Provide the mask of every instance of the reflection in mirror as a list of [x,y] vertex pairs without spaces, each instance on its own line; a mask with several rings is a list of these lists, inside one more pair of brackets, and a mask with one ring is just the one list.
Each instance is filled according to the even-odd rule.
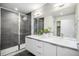
[[67,37],[71,37],[75,38],[75,28],[74,24],[76,24],[74,22],[75,18],[74,14],[68,14],[70,15],[58,16],[56,18],[56,23],[57,27],[56,25],[57,32],[57,36],[61,36],[62,38],[62,36]]
[[[35,19],[39,19],[40,17],[44,17],[44,29],[47,28],[51,28],[50,32],[52,33],[52,36],[56,36],[65,37],[75,38],[79,39],[79,32],[78,34],[79,30],[78,27],[79,29],[79,24],[78,20],[79,16],[79,4],[74,4],[76,3],[72,4],[73,3],[69,4],[63,4],[65,5],[61,4],[62,5],[58,4],[57,5],[59,6],[54,7],[54,5],[52,4],[48,4],[44,7],[39,9],[38,10],[43,14],[37,17],[39,18],[36,18],[34,17],[34,27],[35,25],[34,29],[34,33],[38,32],[37,31],[37,29],[38,25],[36,25],[38,21],[36,20]],[[51,8],[46,7],[48,6]],[[60,6],[61,6],[63,7],[58,7]],[[43,11],[40,11],[41,10]]]
[[57,36],[60,36],[60,32],[61,28],[60,30],[61,25],[61,22],[59,21],[57,21]]
[[38,34],[39,31],[44,29],[44,18],[35,18],[34,21],[34,34]]

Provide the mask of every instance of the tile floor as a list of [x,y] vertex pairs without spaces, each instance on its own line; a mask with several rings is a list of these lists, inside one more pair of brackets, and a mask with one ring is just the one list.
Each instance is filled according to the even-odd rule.
[[28,51],[26,50],[22,52],[15,55],[16,56],[36,56],[34,55]]

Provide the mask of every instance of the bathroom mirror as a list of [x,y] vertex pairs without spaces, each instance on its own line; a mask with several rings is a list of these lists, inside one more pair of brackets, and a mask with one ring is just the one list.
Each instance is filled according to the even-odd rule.
[[75,15],[74,14],[70,14],[68,15],[60,16],[56,17],[56,24],[57,36],[66,37],[71,37],[75,38],[75,21],[74,23],[75,19]]
[[[77,17],[78,19],[79,15],[78,11],[79,13],[78,9],[78,7],[79,9],[78,4],[74,4],[76,3],[72,4],[64,4],[64,5],[60,7],[61,6],[57,7],[53,7],[53,4],[49,4],[48,3],[49,9],[46,5],[45,8],[41,8],[40,11],[38,8],[38,10],[41,14],[40,13],[38,17],[39,17],[40,18],[35,18],[34,19],[34,21],[35,23],[33,24],[37,24],[39,22],[36,20],[35,19],[39,19],[41,18],[40,17],[44,17],[44,30],[46,28],[48,28],[46,29],[51,28],[50,33],[52,33],[52,36],[68,37],[75,38],[76,38],[76,37],[78,33],[78,22]],[[34,34],[37,30],[35,29],[40,26],[34,25]],[[33,17],[35,17],[35,13],[37,13],[37,11],[34,11],[34,16]]]
[[78,31],[75,31],[77,25],[76,20],[76,16],[75,18],[76,14],[76,8],[75,10],[76,6],[77,5],[71,5],[71,7],[67,7],[56,12],[55,11],[52,17],[54,18],[55,25],[54,29],[55,27],[55,35],[58,36],[63,37],[67,37],[76,38],[76,32]]

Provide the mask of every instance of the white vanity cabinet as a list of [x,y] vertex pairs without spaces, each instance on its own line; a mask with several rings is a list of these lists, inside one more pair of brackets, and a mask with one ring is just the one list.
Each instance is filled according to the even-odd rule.
[[79,51],[77,50],[75,50],[68,48],[58,46],[57,49],[57,56],[79,56]]
[[38,56],[42,56],[43,54],[43,42],[33,39],[34,46],[33,44],[34,52],[34,54]]
[[[53,40],[52,42],[46,42],[38,39],[26,37],[26,50],[30,51],[32,53],[37,56],[79,56],[79,51],[76,49],[70,48],[63,46],[53,44]],[[50,39],[49,38],[49,40],[50,40]]]
[[35,55],[39,56],[43,55],[43,42],[39,41],[34,39],[26,38],[26,49]]
[[44,43],[44,56],[56,56],[56,46],[52,44],[48,43]]
[[30,51],[31,52],[33,52],[33,40],[32,40],[28,38],[26,38],[26,49]]
[[35,55],[40,56],[56,56],[56,46],[53,45],[48,43],[37,40],[28,38],[26,38],[26,49]]

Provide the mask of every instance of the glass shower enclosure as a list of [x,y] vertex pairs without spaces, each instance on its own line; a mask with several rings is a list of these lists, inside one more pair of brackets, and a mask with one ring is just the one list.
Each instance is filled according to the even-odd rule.
[[23,16],[24,16],[26,15],[22,15],[17,12],[12,11],[4,8],[0,8],[0,49],[1,55],[6,55],[7,54],[21,49],[21,46],[23,48],[21,44],[24,44],[25,42],[25,37],[26,35],[30,35],[31,33],[32,32],[27,30],[31,29],[31,25],[29,28],[30,22],[29,24],[27,23],[32,21],[28,21],[29,17],[29,16],[28,14],[27,20],[23,20]]

